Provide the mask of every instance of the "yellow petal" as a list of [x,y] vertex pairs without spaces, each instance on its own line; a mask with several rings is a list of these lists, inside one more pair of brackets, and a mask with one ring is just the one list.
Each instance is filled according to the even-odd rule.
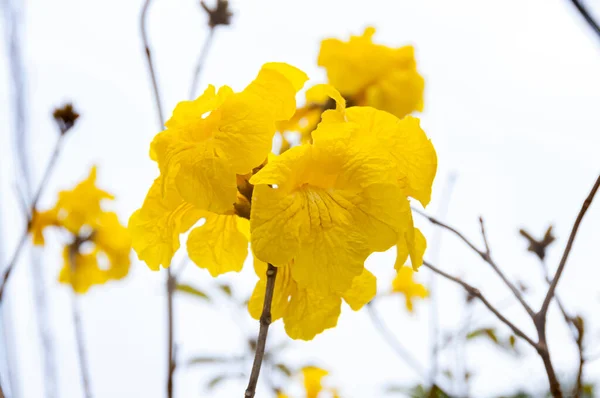
[[213,212],[222,214],[233,208],[237,195],[235,173],[226,159],[218,156],[213,140],[197,137],[197,132],[207,133],[213,131],[218,121],[219,116],[213,113],[207,118],[197,123],[205,125],[197,130],[167,130],[157,135],[152,143],[164,181],[173,180],[181,197],[198,208]]
[[131,239],[129,231],[120,222],[117,215],[112,212],[103,212],[100,216],[97,224],[94,228],[94,232],[91,239],[95,243],[97,250],[106,255],[108,262],[107,274],[110,279],[122,279],[128,274],[130,266]]
[[47,227],[58,224],[58,212],[56,208],[54,208],[47,211],[40,212],[34,211],[31,223],[29,227],[29,231],[32,235],[32,238],[34,245],[43,246],[45,243],[43,232]]
[[342,293],[342,297],[351,308],[355,311],[359,310],[374,298],[377,292],[377,282],[375,276],[369,271],[365,269],[362,274],[354,278],[351,288],[345,292]]
[[85,225],[93,224],[102,210],[101,205],[104,200],[111,200],[115,198],[109,193],[96,187],[96,179],[97,171],[95,165],[91,169],[88,177],[71,190],[65,191],[61,191],[56,205],[58,221],[60,225],[64,227],[74,234],[78,234],[80,229]]
[[63,256],[64,264],[59,275],[59,283],[70,284],[76,293],[81,294],[86,293],[91,286],[105,283],[108,279],[108,275],[105,271],[101,270],[98,264],[97,255],[97,251],[87,254],[76,253],[73,257],[76,265],[72,266],[69,246],[63,249]]
[[189,257],[199,267],[207,269],[213,277],[220,275],[227,272],[239,272],[242,268],[248,253],[248,239],[240,229],[238,225],[242,225],[242,230],[249,221],[234,215],[227,215],[207,214],[205,223],[201,226],[194,228],[190,233],[187,243],[187,249]]
[[349,122],[356,123],[360,128],[356,130],[356,139],[361,140],[374,140],[393,157],[397,166],[398,178],[404,183],[408,194],[421,202],[425,206],[429,203],[431,195],[431,189],[437,168],[437,156],[432,144],[420,126],[419,119],[409,116],[401,120],[386,112],[367,107],[353,107],[346,110],[346,116]]
[[[290,265],[277,267],[277,274],[275,280],[275,285],[271,307],[271,315],[272,321],[282,318],[286,313],[288,309],[290,297],[296,290],[296,284],[291,275]],[[263,310],[266,287],[266,276],[267,264],[255,258],[254,261],[256,272],[260,279],[257,283],[248,303],[249,314],[255,319],[260,319]]]
[[366,90],[366,104],[372,107],[389,112],[397,117],[402,118],[415,111],[422,111],[423,107],[424,79],[416,70],[412,69],[406,70],[398,70],[388,74],[375,83],[369,86]]
[[307,366],[302,369],[303,376],[304,380],[304,385],[306,392],[306,398],[317,398],[319,394],[323,389],[322,384],[322,379],[329,374],[326,370],[313,366]]
[[264,161],[272,147],[272,140],[277,128],[276,122],[291,118],[296,109],[295,95],[306,79],[306,75],[301,71],[289,65],[280,63],[265,64],[254,81],[242,92],[233,96],[221,106],[221,120],[219,126],[219,133],[215,135],[215,148],[219,156],[226,157],[234,172],[238,174],[245,174],[250,172]]
[[165,196],[162,195],[163,182],[160,176],[154,182],[147,195],[142,208],[136,211],[130,218],[128,226],[132,239],[132,245],[140,260],[144,261],[152,270],[158,270],[161,265],[168,267],[174,254],[180,246],[179,235],[187,230],[203,216],[204,212],[198,210],[188,203],[184,202],[177,192],[172,183],[165,184]]
[[425,298],[429,295],[427,289],[421,284],[417,283],[414,279],[414,270],[410,267],[401,267],[398,271],[396,276],[392,283],[392,291],[395,292],[404,294],[407,308],[411,313],[413,310],[413,305],[412,301],[415,297],[420,298]]
[[405,265],[408,258],[410,255],[412,268],[416,270],[422,265],[424,253],[426,249],[427,245],[426,239],[419,229],[412,227],[412,222],[410,227],[404,232],[400,234],[397,246],[397,256],[395,264],[395,268],[398,270]]
[[299,288],[292,296],[289,305],[288,309],[284,317],[284,323],[287,334],[293,339],[310,340],[326,329],[335,327],[341,311],[341,298],[335,294],[321,294],[314,291]]

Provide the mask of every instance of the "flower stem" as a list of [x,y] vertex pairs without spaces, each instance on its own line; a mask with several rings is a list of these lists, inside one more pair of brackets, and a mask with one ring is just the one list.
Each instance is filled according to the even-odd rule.
[[45,170],[39,186],[32,200],[30,207],[30,213],[26,215],[26,227],[8,264],[4,269],[0,284],[0,304],[1,304],[6,286],[19,257],[21,252],[25,246],[29,232],[29,226],[32,220],[32,217],[38,202],[43,192],[47,185],[49,179],[59,157],[62,145],[64,135],[62,133],[58,138],[49,162]]
[[262,314],[260,318],[260,325],[256,348],[255,356],[248,385],[244,397],[247,398],[254,398],[261,367],[264,356],[268,332],[271,321],[271,307],[274,291],[277,272],[277,268],[269,263],[266,273],[267,279],[264,302]]
[[[85,347],[83,326],[81,320],[81,312],[79,306],[79,298],[73,285],[72,288],[72,311],[75,333],[75,339],[77,347],[80,375],[85,398],[92,398],[90,379],[89,364]],[[69,248],[69,252],[71,272],[71,278],[72,284],[75,277],[76,272],[76,256],[78,247],[75,245]]]

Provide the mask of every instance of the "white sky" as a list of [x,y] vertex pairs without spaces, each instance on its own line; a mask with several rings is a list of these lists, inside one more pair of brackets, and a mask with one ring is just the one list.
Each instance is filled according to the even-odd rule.
[[[286,61],[308,72],[312,83],[322,82],[325,74],[315,66],[320,40],[326,37],[345,38],[371,24],[378,29],[376,40],[389,45],[415,44],[420,69],[426,79],[426,109],[421,118],[439,153],[439,170],[430,211],[434,214],[449,174],[457,174],[448,220],[479,243],[478,215],[485,216],[494,255],[508,274],[529,284],[529,299],[537,308],[545,291],[535,256],[525,253],[525,244],[516,232],[522,226],[539,236],[551,222],[559,241],[550,249],[548,264],[556,266],[576,213],[600,169],[600,43],[565,0],[343,1],[232,1],[235,14],[232,27],[219,29],[200,84],[227,84],[239,90],[251,81],[264,61]],[[66,146],[42,205],[52,204],[56,190],[69,187],[86,175],[91,164],[99,164],[99,184],[118,196],[114,208],[124,220],[140,205],[157,171],[147,155],[150,141],[158,129],[139,35],[138,18],[142,1],[29,0],[26,5],[24,33],[28,83],[31,147],[38,179],[57,136],[50,115],[52,107],[71,99],[82,115]],[[163,397],[166,365],[163,278],[136,261],[127,280],[96,289],[81,299],[95,397]],[[298,342],[284,355],[295,365],[314,363],[327,367],[346,398],[380,397],[384,383],[414,383],[419,380],[376,334],[365,312],[344,311],[337,327],[306,343]],[[156,0],[148,22],[166,111],[187,95],[193,64],[206,35],[205,18],[194,0]],[[583,224],[558,291],[570,310],[586,315],[590,352],[600,352],[600,319],[590,318],[600,307],[598,238],[600,234],[600,204],[592,206]],[[7,305],[12,353],[18,359],[19,397],[41,397],[41,361],[27,266],[24,261],[13,275]],[[197,353],[236,354],[244,347],[228,306],[214,308],[183,298],[177,300],[178,336],[181,357],[187,358]],[[519,387],[534,389],[547,383],[541,362],[523,343],[524,358],[517,360],[485,343],[473,345],[466,354],[475,376],[471,390],[475,397],[510,392]],[[60,264],[59,236],[42,255],[51,289],[49,300],[54,335],[59,355],[60,397],[80,397],[68,289],[54,283]],[[12,249],[19,234],[19,207],[14,198],[14,164],[7,62],[0,62],[0,177],[4,246]],[[494,303],[506,303],[510,294],[478,258],[453,237],[444,235],[440,266],[481,287]],[[376,304],[387,324],[422,363],[428,364],[428,305],[419,305],[414,316],[407,315],[400,297],[385,297]],[[180,368],[177,377],[177,396],[241,396],[247,380],[228,383],[211,395],[201,388],[213,372]],[[575,351],[554,307],[548,335],[558,375],[568,378],[575,372]],[[459,329],[466,313],[458,306],[464,294],[454,286],[439,280],[440,320],[447,330]],[[380,291],[387,291],[393,272],[393,252],[372,257],[368,264],[378,274]],[[219,278],[234,283],[242,297],[256,281],[250,266],[241,274]],[[191,266],[185,279],[201,287],[211,283],[208,273]],[[505,312],[528,332],[534,332],[523,313],[513,304]],[[480,306],[476,306],[474,327],[498,324]],[[600,380],[599,360],[586,368],[588,380]],[[232,316],[253,331],[259,324],[238,313]],[[284,340],[282,324],[274,325],[271,342]],[[417,217],[416,221],[431,240],[433,229]],[[454,354],[443,358],[442,370],[455,362]],[[426,269],[418,277],[429,280]]]

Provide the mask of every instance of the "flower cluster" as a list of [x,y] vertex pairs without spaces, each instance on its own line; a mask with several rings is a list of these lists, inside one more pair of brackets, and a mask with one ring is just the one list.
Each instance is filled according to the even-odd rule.
[[[372,38],[375,33],[375,28],[367,27],[362,36],[353,36],[346,42],[336,39],[326,39],[322,41],[318,59],[318,65],[325,68],[329,83],[342,93],[349,105],[369,106],[386,111],[400,118],[423,109],[424,80],[417,70],[413,46],[392,48],[372,42]],[[280,125],[280,131],[300,132],[302,142],[311,141],[311,134],[320,120],[321,113],[334,105],[327,96],[317,92],[306,92],[306,105],[300,108],[290,120]]]
[[54,208],[41,212],[34,212],[29,228],[34,244],[45,245],[44,231],[49,227],[57,227],[67,232],[72,240],[63,249],[64,264],[59,276],[59,282],[71,285],[76,293],[86,293],[92,285],[103,284],[110,280],[122,279],[128,274],[130,263],[131,240],[127,229],[120,223],[117,215],[113,212],[103,210],[102,201],[115,199],[112,195],[96,187],[96,168],[93,166],[88,177],[71,190],[60,192]]
[[[258,319],[261,315],[267,282],[266,269],[268,263],[278,268],[273,295],[272,319],[283,319],[287,333],[291,338],[308,340],[324,330],[336,326],[343,300],[357,311],[376,295],[376,279],[363,265],[371,253],[398,247],[397,269],[410,257],[415,270],[421,263],[426,241],[414,227],[409,202],[409,196],[427,205],[437,165],[436,154],[418,119],[408,116],[401,119],[391,113],[368,106],[348,106],[335,85],[352,97],[352,103],[381,103],[388,92],[390,82],[399,82],[398,67],[404,75],[417,76],[411,51],[390,49],[370,43],[371,30],[361,38],[353,38],[349,44],[324,42],[319,61],[328,68],[332,85],[316,85],[307,91],[306,98],[321,98],[332,105],[319,111],[319,122],[310,139],[278,155],[271,154],[272,141],[277,130],[297,113],[295,97],[308,78],[302,71],[283,63],[265,63],[254,81],[239,94],[226,86],[217,90],[211,85],[197,100],[178,103],[164,130],[151,143],[150,156],[157,164],[161,173],[150,189],[142,207],[131,216],[129,223],[133,245],[139,257],[155,270],[169,265],[180,244],[179,235],[199,223],[189,234],[187,248],[189,257],[213,276],[242,269],[250,241],[259,280],[249,302],[250,315]],[[366,69],[362,72],[374,78],[359,85],[351,89],[335,76],[351,73],[330,62],[347,46],[351,55],[355,46],[382,59],[376,74]],[[368,59],[348,59],[340,62],[352,70],[363,70],[356,63],[378,63]],[[419,98],[406,112],[419,108]]]

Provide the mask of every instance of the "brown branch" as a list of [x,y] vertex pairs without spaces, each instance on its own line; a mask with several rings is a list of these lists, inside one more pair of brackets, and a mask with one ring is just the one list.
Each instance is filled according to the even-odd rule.
[[580,225],[600,186],[600,176],[598,176],[594,185],[583,203],[572,228],[567,244],[564,251],[556,273],[549,288],[541,308],[537,315],[541,320],[545,326],[547,312],[550,303],[555,293],[556,288],[564,270],[568,257],[570,253]]
[[154,67],[153,59],[151,53],[146,27],[146,22],[147,16],[152,0],[145,0],[142,9],[140,17],[140,25],[141,35],[144,47],[145,54],[152,85],[156,109],[157,109],[158,117],[160,125],[160,129],[162,130],[164,126],[164,115],[161,102],[161,97]]
[[264,356],[268,332],[271,321],[271,307],[274,291],[277,272],[277,268],[269,263],[266,273],[267,280],[265,294],[263,309],[260,319],[260,325],[254,360],[248,385],[244,397],[249,398],[254,398],[261,367]]
[[491,258],[491,251],[488,240],[484,222],[483,217],[479,216],[479,220],[481,232],[485,247],[485,252],[489,258],[490,256]]
[[507,287],[511,290],[513,294],[532,319],[536,315],[533,310],[525,300],[523,296],[516,286],[511,282],[501,270],[492,258],[489,252],[485,252],[477,248],[472,242],[456,229],[441,221],[431,216],[420,210],[413,207],[412,210],[426,219],[433,224],[441,227],[451,232],[461,239],[466,244],[481,257],[484,261],[490,265],[495,272],[502,280]]
[[577,10],[581,15],[596,34],[600,39],[600,25],[594,19],[591,14],[585,7],[581,2],[580,0],[571,0],[571,1]]
[[[174,337],[174,309],[173,298],[175,282],[170,267],[166,269],[167,276],[166,281],[167,305],[167,326],[168,330],[167,343],[168,358],[167,369],[167,397],[172,398],[174,387],[174,372],[176,367]],[[153,94],[160,130],[164,129],[164,116],[160,92],[146,28],[146,20],[152,0],[145,0],[140,15],[140,31],[144,47],[145,56],[153,91]]]
[[5,289],[13,270],[16,265],[21,252],[25,245],[29,232],[29,228],[32,221],[32,217],[34,213],[40,198],[48,184],[49,179],[55,167],[61,151],[64,134],[60,134],[58,138],[48,164],[45,170],[39,186],[32,199],[29,213],[26,220],[26,226],[14,252],[7,266],[5,267],[0,284],[0,306],[4,296]]
[[534,348],[538,351],[538,344],[534,341],[513,323],[501,314],[483,295],[480,290],[463,281],[457,277],[451,275],[439,269],[428,262],[424,260],[423,265],[441,276],[462,286],[468,294],[480,300],[497,318],[511,329],[515,334],[523,339]]
[[215,26],[210,26],[208,34],[206,38],[198,59],[195,67],[190,88],[189,96],[190,100],[195,99],[197,88],[199,81],[200,74],[204,66],[210,48],[214,37]]

